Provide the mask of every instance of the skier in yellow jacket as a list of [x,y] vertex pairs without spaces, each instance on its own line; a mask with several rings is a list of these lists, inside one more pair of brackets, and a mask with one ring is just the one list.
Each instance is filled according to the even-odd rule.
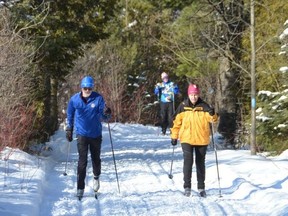
[[184,100],[179,106],[176,111],[174,115],[173,121],[173,125],[171,129],[171,143],[173,146],[177,145],[177,139],[179,139],[181,144],[184,160],[183,168],[184,180],[184,196],[191,196],[191,181],[192,175],[193,157],[193,153],[195,150],[195,157],[197,176],[197,185],[200,197],[206,197],[205,186],[205,159],[207,148],[210,142],[210,123],[214,123],[218,120],[218,116],[215,112],[214,109],[201,99],[199,95],[200,91],[197,85],[191,83],[188,88],[188,99]]

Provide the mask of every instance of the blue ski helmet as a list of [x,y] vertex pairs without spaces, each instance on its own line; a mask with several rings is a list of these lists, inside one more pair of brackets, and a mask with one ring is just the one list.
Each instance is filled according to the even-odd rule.
[[87,88],[93,88],[94,86],[94,79],[90,76],[86,76],[82,79],[80,87],[82,88],[86,87]]

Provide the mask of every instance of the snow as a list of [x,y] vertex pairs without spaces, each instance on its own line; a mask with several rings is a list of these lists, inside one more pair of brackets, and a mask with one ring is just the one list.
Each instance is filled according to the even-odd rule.
[[288,35],[288,28],[287,27],[279,37],[281,41],[282,40]]
[[[268,157],[263,154],[252,156],[249,150],[227,150],[220,148],[218,134],[215,134],[214,140],[219,149],[215,152],[213,146],[209,147],[206,159],[206,185],[207,199],[198,197],[195,168],[193,168],[192,187],[193,193],[192,197],[183,197],[182,163],[183,165],[182,151],[179,143],[175,149],[172,169],[173,179],[168,178],[171,166],[173,149],[171,145],[169,136],[159,136],[159,128],[152,126],[145,126],[138,124],[130,124],[110,123],[113,151],[111,145],[107,123],[103,123],[103,129],[101,185],[98,200],[93,197],[91,164],[89,160],[86,181],[85,196],[81,202],[76,199],[76,181],[77,153],[75,139],[70,146],[70,153],[67,154],[69,148],[62,127],[56,133],[38,155],[31,155],[16,149],[5,148],[1,153],[0,167],[1,171],[0,182],[1,191],[0,204],[0,215],[11,216],[56,216],[65,215],[70,216],[87,215],[150,215],[182,215],[213,216],[218,215],[281,216],[288,215],[288,150],[275,157]],[[215,153],[217,153],[220,180],[218,181]],[[66,166],[67,177],[63,175]],[[115,165],[112,152],[114,151]],[[117,182],[117,175],[119,182],[119,189]]]
[[279,94],[278,92],[274,92],[262,90],[261,89],[258,93],[258,95],[262,95],[260,94],[267,95],[269,98],[270,96],[273,97]]
[[280,68],[279,71],[283,73],[287,72],[288,71],[288,67],[286,66],[284,66]]
[[130,28],[136,25],[137,25],[137,21],[135,19],[134,21],[128,24],[129,29]]

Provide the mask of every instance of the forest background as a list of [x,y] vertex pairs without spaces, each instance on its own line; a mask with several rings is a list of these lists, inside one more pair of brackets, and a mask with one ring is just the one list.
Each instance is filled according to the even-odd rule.
[[[84,75],[92,75],[95,79],[95,90],[101,93],[113,111],[112,121],[126,123],[159,124],[159,108],[157,96],[153,94],[155,84],[160,81],[160,74],[164,71],[168,73],[171,80],[177,83],[180,88],[180,93],[176,98],[176,107],[186,96],[188,83],[197,83],[201,89],[201,97],[213,106],[221,117],[216,129],[223,137],[223,142],[227,148],[238,149],[250,144],[253,131],[253,119],[255,110],[256,128],[256,144],[251,151],[252,155],[263,150],[277,155],[288,148],[287,131],[288,108],[287,89],[287,58],[288,24],[287,17],[288,5],[286,0],[273,1],[269,0],[140,0],[60,0],[27,0],[5,1],[1,0],[0,6],[0,151],[7,146],[29,151],[30,144],[47,142],[65,119],[65,112],[69,98],[79,90],[79,84]],[[252,92],[256,92],[255,99]]]

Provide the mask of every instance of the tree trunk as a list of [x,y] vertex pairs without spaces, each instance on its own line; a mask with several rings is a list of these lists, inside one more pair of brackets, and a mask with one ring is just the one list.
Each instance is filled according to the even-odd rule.
[[50,126],[51,126],[50,130],[52,131],[56,131],[58,128],[58,102],[57,98],[58,86],[58,80],[56,79],[51,78],[51,105],[50,122],[51,122]]
[[43,103],[44,101],[43,112],[44,116],[43,120],[44,120],[43,124],[44,128],[44,133],[41,137],[45,138],[44,139],[43,141],[48,141],[51,133],[51,128],[50,126],[51,122],[50,118],[51,108],[51,100],[50,102],[51,94],[51,89],[50,76],[44,69],[43,72]]
[[251,8],[251,33],[250,37],[251,43],[251,142],[250,144],[251,154],[254,155],[256,154],[256,80],[255,76],[256,60],[255,41],[255,26],[254,7],[254,0],[251,0],[250,4]]
[[238,76],[234,72],[229,59],[225,57],[222,57],[219,59],[220,63],[219,76],[217,82],[217,88],[216,97],[217,97],[220,119],[218,127],[218,131],[224,138],[225,142],[225,146],[230,145],[234,147],[234,143],[236,128],[236,100],[235,87],[237,88],[235,85]]

